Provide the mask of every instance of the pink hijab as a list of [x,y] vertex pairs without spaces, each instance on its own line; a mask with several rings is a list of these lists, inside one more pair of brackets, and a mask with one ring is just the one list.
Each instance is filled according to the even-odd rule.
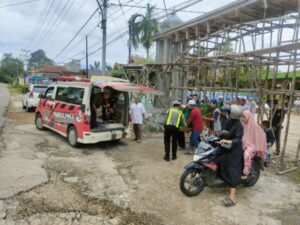
[[255,146],[255,150],[259,152],[259,156],[260,156],[262,160],[265,160],[265,156],[267,147],[266,135],[262,128],[258,125],[254,119],[254,118],[249,110],[245,110],[243,113],[245,120],[243,124],[244,130],[244,134],[242,140],[243,146],[249,146],[253,145]]

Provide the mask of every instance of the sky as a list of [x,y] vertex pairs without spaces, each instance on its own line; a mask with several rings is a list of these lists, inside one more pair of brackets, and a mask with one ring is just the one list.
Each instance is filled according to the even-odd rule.
[[[102,46],[102,32],[100,22],[101,18],[100,14],[96,14],[68,47],[58,56],[60,52],[74,36],[85,22],[97,8],[97,4],[96,0],[0,0],[0,57],[5,53],[12,53],[15,57],[19,57],[21,53],[21,49],[25,49],[33,52],[39,49],[43,49],[49,58],[54,59],[56,64],[61,64],[72,59],[80,59],[83,67],[85,64],[85,36],[87,35],[90,48],[88,52],[92,52]],[[143,13],[145,9],[123,6],[121,11],[120,6],[110,5],[108,9],[107,42],[109,42],[127,29],[127,22],[131,15],[135,13]],[[198,3],[184,10],[197,11],[195,12],[178,12],[177,14],[184,22],[204,14],[200,12],[207,12],[234,1],[232,0],[203,0]],[[113,65],[115,62],[122,63],[126,63],[128,58],[128,34],[117,41],[113,42],[107,46],[107,64]],[[148,2],[158,8],[164,8],[163,0],[109,0],[109,3],[115,4],[119,3],[137,6],[145,6]],[[177,5],[183,3],[192,2],[184,0],[165,0],[166,8],[172,8]],[[89,62],[97,61],[101,61],[102,52],[99,50],[89,57]],[[140,55],[146,55],[142,47],[133,51],[133,54]],[[150,52],[151,57],[155,59],[155,47],[153,46]],[[160,15],[165,15],[165,11],[161,10],[154,10]],[[12,4],[24,3],[28,3],[7,7]]]

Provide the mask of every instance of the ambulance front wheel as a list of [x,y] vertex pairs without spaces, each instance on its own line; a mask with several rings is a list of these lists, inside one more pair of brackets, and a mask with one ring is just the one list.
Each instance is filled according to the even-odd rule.
[[45,126],[44,128],[43,123],[42,117],[40,113],[37,113],[35,119],[35,124],[37,129],[40,130],[45,130]]
[[75,127],[74,126],[70,126],[68,130],[68,134],[67,137],[69,144],[73,147],[78,147],[79,145],[78,140],[77,142],[78,136],[77,131]]

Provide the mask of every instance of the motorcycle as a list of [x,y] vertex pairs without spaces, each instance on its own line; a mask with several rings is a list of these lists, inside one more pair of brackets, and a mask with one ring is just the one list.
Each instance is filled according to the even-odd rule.
[[[222,154],[222,149],[218,142],[228,136],[229,132],[227,131],[222,131],[220,137],[210,136],[204,139],[204,141],[200,142],[195,152],[193,157],[193,161],[185,166],[185,170],[180,178],[180,189],[186,196],[191,197],[195,196],[201,193],[205,186],[224,186],[225,182],[219,174],[218,171],[218,165],[214,161],[219,154]],[[260,174],[261,165],[259,156],[255,155],[252,159],[252,166],[249,174],[247,179],[239,181],[241,182],[239,183],[245,187],[250,187],[255,185],[259,178]],[[231,145],[225,144],[221,146],[226,149],[230,149]]]

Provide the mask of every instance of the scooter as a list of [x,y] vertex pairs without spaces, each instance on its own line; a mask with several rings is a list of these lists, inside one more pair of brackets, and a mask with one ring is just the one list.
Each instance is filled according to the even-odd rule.
[[[204,141],[200,142],[198,147],[195,152],[193,157],[193,161],[185,166],[185,170],[180,178],[180,189],[186,196],[191,197],[195,196],[201,193],[205,186],[224,186],[225,182],[219,174],[218,171],[218,165],[214,161],[219,154],[222,154],[222,148],[229,149],[231,148],[231,145],[225,144],[221,146],[218,142],[228,136],[229,132],[227,131],[222,131],[220,137],[210,136],[204,139]],[[252,159],[252,166],[249,174],[247,179],[239,181],[241,182],[239,183],[245,187],[250,187],[255,185],[259,178],[260,174],[261,165],[259,156],[255,155]]]

